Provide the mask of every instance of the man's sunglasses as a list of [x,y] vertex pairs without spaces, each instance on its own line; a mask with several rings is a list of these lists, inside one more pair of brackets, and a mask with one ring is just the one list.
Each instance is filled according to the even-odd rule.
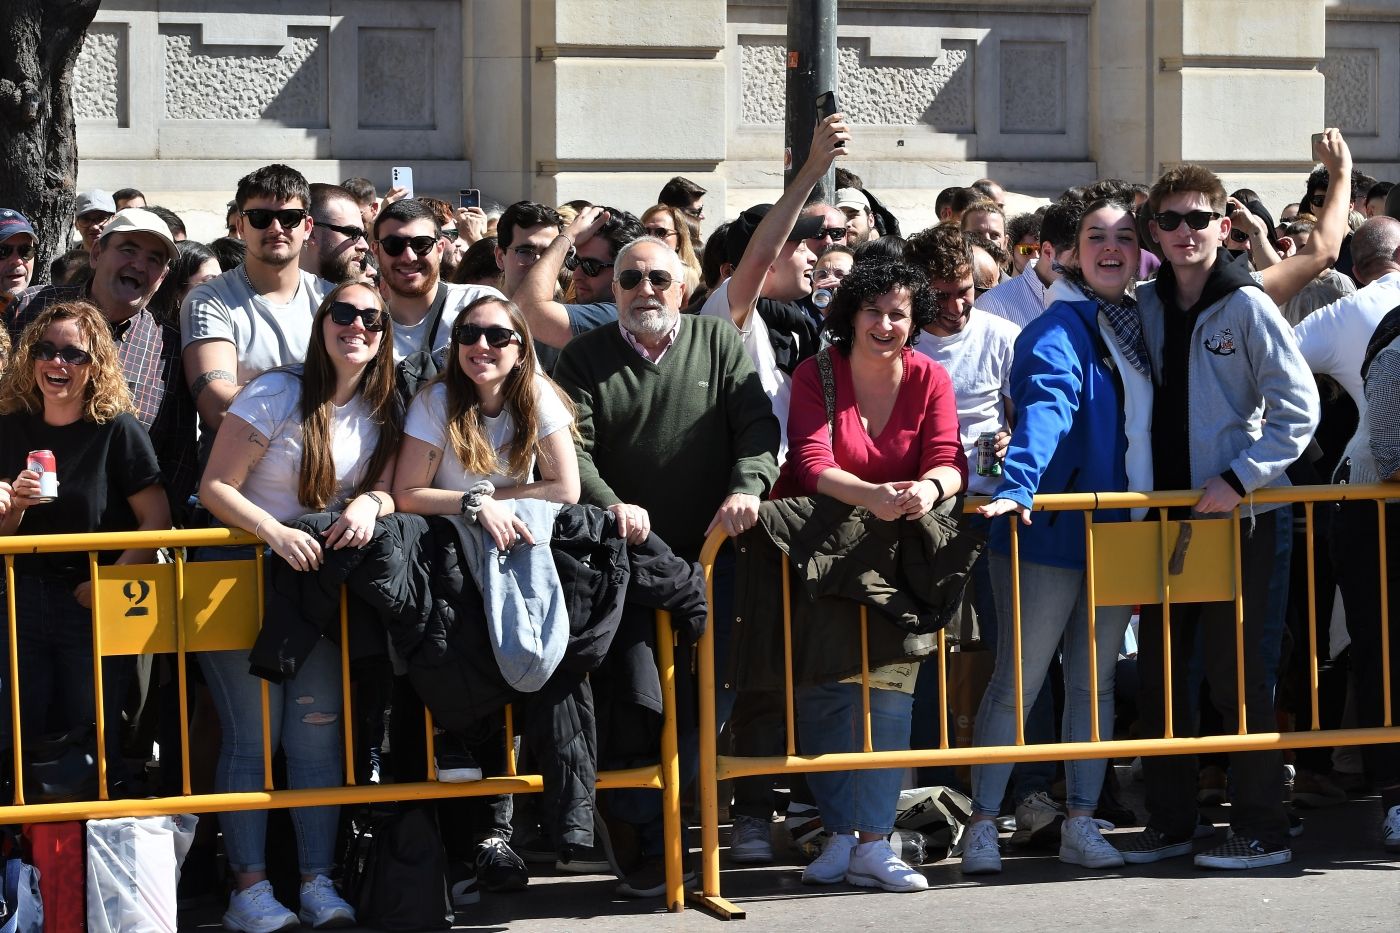
[[675,280],[671,274],[665,270],[655,269],[645,273],[635,269],[630,269],[616,275],[616,282],[625,290],[630,290],[638,288],[644,278],[649,282],[655,291],[663,291],[671,287]]
[[1309,199],[1310,206],[1317,208],[1321,208],[1323,205],[1325,197],[1325,192],[1321,193],[1314,193]]
[[424,257],[436,247],[437,237],[426,235],[406,237],[391,235],[379,239],[378,242],[385,253],[392,257],[397,257],[403,254],[406,248],[411,248],[416,255],[420,258]]
[[704,220],[704,213],[703,208],[681,208],[681,211],[685,214],[697,220]]
[[0,244],[0,261],[8,260],[13,255],[18,254],[19,258],[26,261],[30,260],[36,255],[36,248],[33,242],[18,245]]
[[333,224],[327,222],[315,221],[314,226],[326,228],[341,234],[351,240],[356,240],[368,237],[367,231],[362,228],[353,226]]
[[89,364],[93,358],[89,351],[70,345],[60,348],[50,341],[45,340],[36,342],[31,348],[30,355],[33,360],[40,361],[51,361],[57,358],[70,365],[81,366]]
[[1240,243],[1247,243],[1249,240],[1249,234],[1242,230],[1236,229],[1232,229],[1229,235],[1230,240]]
[[1212,222],[1223,217],[1219,212],[1198,210],[1188,212],[1184,214],[1172,211],[1157,212],[1153,217],[1159,228],[1164,231],[1172,231],[1177,229],[1184,220],[1190,229],[1198,231],[1203,230]]
[[468,346],[476,344],[484,334],[488,347],[502,349],[514,342],[522,342],[519,334],[511,328],[495,325],[482,326],[472,323],[461,323],[454,327],[453,338],[460,345]]
[[652,227],[645,227],[644,230],[647,235],[660,239],[665,240],[676,235],[677,231],[657,226]]
[[587,276],[591,278],[596,277],[601,274],[603,270],[614,267],[614,262],[603,262],[595,259],[573,255],[566,258],[564,265],[571,271],[580,270]]
[[247,209],[240,212],[254,229],[264,230],[270,227],[274,218],[284,230],[288,230],[303,223],[308,215],[307,209],[295,209],[289,208],[280,210],[264,209]]
[[1018,255],[1025,257],[1035,256],[1039,249],[1038,245],[1034,244],[1017,244],[1014,249]]
[[329,311],[329,316],[334,323],[340,326],[350,326],[358,316],[361,320],[365,330],[369,332],[382,332],[385,328],[384,312],[377,308],[369,308],[363,309],[344,301],[336,301],[331,304]]
[[843,226],[838,227],[827,227],[820,230],[811,238],[816,239],[825,239],[834,242],[842,240],[847,236],[847,229]]

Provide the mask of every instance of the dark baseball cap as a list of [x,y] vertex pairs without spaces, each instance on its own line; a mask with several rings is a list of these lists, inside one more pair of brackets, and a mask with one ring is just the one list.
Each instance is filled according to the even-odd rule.
[[37,240],[37,236],[29,220],[19,212],[6,208],[0,208],[0,243],[18,234],[28,234]]
[[[774,205],[770,204],[759,204],[747,209],[731,222],[726,233],[726,258],[730,264],[737,266],[753,235],[762,220]],[[820,234],[825,225],[824,218],[816,216],[800,216],[786,238],[787,242],[796,242],[815,237]]]

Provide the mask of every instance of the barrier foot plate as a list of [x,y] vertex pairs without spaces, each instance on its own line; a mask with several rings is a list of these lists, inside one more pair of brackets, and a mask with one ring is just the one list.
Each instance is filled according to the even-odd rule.
[[741,920],[746,918],[746,910],[717,895],[709,896],[700,891],[690,891],[686,900],[693,906],[709,912],[723,920]]

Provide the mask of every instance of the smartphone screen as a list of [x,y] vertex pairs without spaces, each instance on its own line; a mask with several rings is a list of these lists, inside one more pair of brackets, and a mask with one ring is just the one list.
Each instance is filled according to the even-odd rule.
[[415,197],[412,168],[405,166],[396,166],[391,169],[391,178],[392,186],[406,189],[406,197],[411,199]]
[[480,191],[477,189],[459,189],[459,208],[480,207]]

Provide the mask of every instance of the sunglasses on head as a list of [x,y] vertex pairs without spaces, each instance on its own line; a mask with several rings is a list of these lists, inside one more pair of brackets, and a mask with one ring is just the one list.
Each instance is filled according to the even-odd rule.
[[392,257],[397,257],[403,254],[406,248],[411,248],[416,255],[421,258],[425,256],[435,248],[437,240],[435,236],[425,235],[406,237],[390,235],[382,238],[377,241],[386,254]]
[[460,323],[454,327],[453,336],[459,345],[475,345],[484,334],[488,346],[497,349],[504,348],[513,342],[522,342],[519,334],[513,329],[497,325],[490,325],[484,326],[472,323]]
[[812,238],[817,239],[825,239],[833,242],[845,239],[847,232],[845,226],[839,227],[829,227],[823,228],[816,233]]
[[1014,249],[1019,256],[1028,257],[1035,255],[1038,251],[1039,247],[1035,244],[1017,244]]
[[35,244],[32,242],[18,245],[0,244],[0,261],[4,261],[9,259],[11,255],[18,254],[19,258],[26,261],[32,259],[36,252]]
[[50,341],[44,340],[35,343],[30,350],[31,358],[38,361],[51,361],[57,358],[68,364],[78,366],[87,365],[92,359],[90,352],[81,348],[70,345],[60,348]]
[[676,231],[662,227],[656,226],[644,228],[645,233],[650,236],[665,240],[676,235]]
[[604,269],[613,268],[614,262],[604,262],[594,259],[585,257],[581,258],[574,255],[565,259],[565,266],[571,271],[580,270],[587,276],[591,278],[600,275]]
[[1220,213],[1211,211],[1195,210],[1184,214],[1172,211],[1157,212],[1153,217],[1159,228],[1164,231],[1172,231],[1177,229],[1184,220],[1190,229],[1198,231],[1205,229],[1210,223],[1222,217]]
[[655,269],[645,273],[635,269],[630,269],[616,275],[616,282],[625,290],[631,290],[637,288],[645,277],[655,291],[663,291],[669,288],[675,280],[671,274],[665,270]]
[[288,208],[279,210],[267,209],[247,209],[240,212],[254,229],[263,230],[269,228],[274,218],[284,230],[301,225],[308,215],[308,210],[299,208]]
[[346,225],[341,225],[318,221],[314,221],[314,226],[326,228],[334,231],[342,235],[351,240],[355,240],[367,238],[367,233],[363,228]]
[[334,323],[341,326],[350,326],[357,317],[361,319],[364,329],[369,332],[380,332],[385,329],[384,312],[377,308],[367,308],[363,309],[344,301],[336,301],[331,304],[329,311],[329,316]]

